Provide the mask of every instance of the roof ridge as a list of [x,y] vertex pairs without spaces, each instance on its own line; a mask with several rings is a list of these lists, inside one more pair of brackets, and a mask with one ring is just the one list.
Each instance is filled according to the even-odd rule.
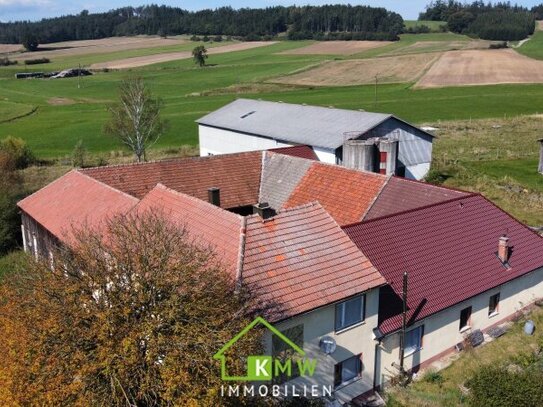
[[410,182],[413,183],[442,189],[449,190],[456,192],[460,192],[468,194],[472,194],[473,192],[443,185],[438,185],[430,183],[425,181],[406,178],[395,175],[392,177],[400,181]]
[[175,195],[179,195],[192,201],[200,203],[212,208],[216,211],[224,213],[236,218],[238,220],[243,218],[243,216],[237,214],[226,210],[218,206],[212,204],[206,201],[184,193],[170,188],[163,184],[159,182],[146,194],[144,196],[140,202],[146,197],[154,190],[158,188],[165,190]]
[[380,196],[387,186],[393,177],[392,175],[389,175],[381,187],[379,191],[375,196],[370,204],[362,215],[360,221],[363,221],[364,219],[369,213],[377,201]]
[[85,173],[92,170],[114,168],[125,167],[142,166],[148,164],[156,164],[172,162],[177,161],[190,161],[209,160],[218,159],[225,156],[244,155],[253,154],[262,150],[254,150],[250,151],[222,154],[207,156],[198,156],[176,157],[167,158],[148,161],[142,162],[135,162],[114,164],[102,166],[91,167],[77,170],[82,173]]
[[453,198],[448,200],[443,201],[431,204],[416,208],[414,208],[403,211],[382,216],[364,221],[357,222],[343,226],[343,228],[348,228],[377,221],[414,212],[424,210],[429,208],[447,204],[465,199],[472,198],[479,196],[483,196],[479,193],[472,193],[467,195]]
[[75,173],[76,172],[85,177],[93,181],[102,185],[111,190],[137,201],[138,204],[141,201],[137,198],[127,193],[117,189],[101,181],[82,172],[78,169],[75,169]]

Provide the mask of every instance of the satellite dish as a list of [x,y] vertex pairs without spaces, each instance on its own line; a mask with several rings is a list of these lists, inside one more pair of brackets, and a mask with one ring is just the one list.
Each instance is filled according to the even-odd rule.
[[332,353],[336,350],[336,342],[333,338],[329,336],[326,336],[320,339],[319,346],[321,350],[321,351],[328,355]]

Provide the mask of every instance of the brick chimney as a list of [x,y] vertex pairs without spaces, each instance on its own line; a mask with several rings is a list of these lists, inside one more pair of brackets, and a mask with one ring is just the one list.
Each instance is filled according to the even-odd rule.
[[498,257],[503,264],[508,263],[509,259],[510,250],[509,243],[509,239],[506,235],[499,237],[498,252]]
[[220,207],[220,189],[215,187],[212,187],[208,189],[208,202],[216,206]]
[[276,213],[274,209],[270,207],[270,205],[266,202],[261,202],[263,203],[259,203],[253,207],[253,212],[254,214],[258,214],[262,219],[262,220],[266,220],[273,217]]

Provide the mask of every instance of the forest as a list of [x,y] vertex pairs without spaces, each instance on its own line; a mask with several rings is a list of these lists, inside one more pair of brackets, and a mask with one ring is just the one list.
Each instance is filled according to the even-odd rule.
[[454,32],[489,40],[497,40],[512,41],[521,40],[532,34],[535,29],[535,20],[542,17],[543,5],[536,6],[530,9],[508,2],[486,3],[482,1],[475,1],[471,3],[464,3],[453,0],[438,0],[429,4],[424,12],[419,15],[419,20],[446,21],[449,29]]
[[20,43],[31,34],[40,43],[78,40],[97,39],[115,36],[136,35],[174,35],[185,34],[234,36],[252,40],[266,39],[288,31],[290,39],[346,33],[355,38],[396,40],[403,29],[403,20],[400,15],[381,8],[345,5],[271,7],[260,9],[222,7],[212,10],[208,9],[194,12],[175,7],[153,5],[121,8],[102,13],[92,14],[85,10],[79,14],[45,19],[35,22],[24,21],[0,23],[0,43]]

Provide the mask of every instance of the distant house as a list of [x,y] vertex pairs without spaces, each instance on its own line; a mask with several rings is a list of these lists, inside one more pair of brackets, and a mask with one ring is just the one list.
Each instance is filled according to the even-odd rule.
[[307,145],[312,147],[320,161],[389,175],[394,174],[420,180],[428,173],[431,164],[433,135],[392,115],[359,111],[245,99],[239,99],[197,120],[199,127],[199,143],[201,156],[270,149],[298,145]]
[[[314,376],[293,378],[289,384],[333,386],[333,396],[341,405],[384,386],[398,371],[402,309],[402,273],[408,272],[407,320],[404,366],[412,372],[450,353],[470,335],[485,333],[516,315],[543,296],[543,238],[478,194],[449,189],[399,177],[351,169],[306,158],[312,150],[300,146],[272,151],[261,151],[74,170],[20,202],[25,250],[41,258],[53,258],[52,244],[71,245],[71,226],[85,225],[98,230],[111,215],[159,209],[173,225],[185,228],[194,242],[213,249],[234,282],[252,289],[262,303],[274,303],[280,311],[268,320],[309,357],[318,361]],[[263,332],[265,355],[274,355],[273,333]],[[327,355],[320,346],[323,338],[335,340],[337,347]]]

